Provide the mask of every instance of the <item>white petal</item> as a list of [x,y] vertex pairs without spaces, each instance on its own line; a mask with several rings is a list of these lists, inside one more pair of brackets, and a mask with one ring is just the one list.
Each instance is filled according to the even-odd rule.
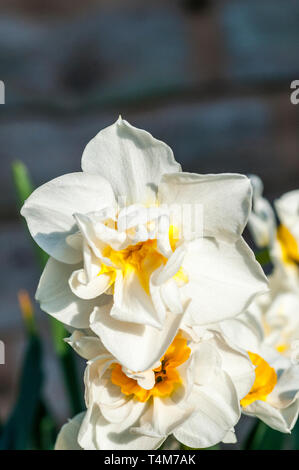
[[222,369],[228,373],[233,382],[237,392],[239,400],[248,394],[252,387],[255,380],[255,369],[250,360],[246,350],[238,349],[228,344],[221,335],[215,334],[213,338],[209,342],[217,351],[221,359]]
[[[119,387],[113,385],[115,392],[115,395],[120,392],[120,399],[116,401],[112,405],[104,403],[99,403],[99,405],[103,418],[110,423],[117,424],[122,423],[128,420],[132,412],[134,412],[135,401],[130,397],[125,396],[121,391]],[[102,399],[103,394],[102,392],[101,397]],[[111,388],[110,386],[105,388]],[[117,392],[115,389],[118,389]]]
[[194,352],[194,366],[195,370],[194,377],[194,382],[199,385],[203,385],[209,383],[214,377],[216,373],[219,369],[221,365],[221,359],[219,354],[216,348],[209,341],[205,341],[198,344]]
[[237,443],[237,438],[234,429],[233,429],[229,431],[228,432],[222,440],[223,443],[228,444],[233,444]]
[[186,253],[186,248],[182,245],[176,249],[168,260],[166,264],[160,272],[155,281],[156,284],[160,285],[166,282],[174,276],[178,271],[181,267]]
[[249,179],[243,175],[235,174],[197,175],[199,174],[184,173],[178,174],[172,174],[164,176],[159,186],[158,200],[163,204],[174,205],[182,205],[186,204],[191,205],[195,210],[196,205],[201,205],[203,210],[203,226],[194,227],[194,238],[201,237],[203,228],[203,235],[209,237],[224,239],[228,241],[235,241],[242,233],[247,222],[251,206],[251,195],[252,191]]
[[83,243],[83,239],[81,233],[78,231],[66,237],[66,243],[70,245],[71,247],[77,251],[82,251]]
[[182,295],[192,299],[188,308],[188,315],[192,316],[195,324],[201,325],[220,321],[237,315],[244,311],[256,296],[267,291],[267,279],[260,266],[255,259],[254,255],[242,238],[233,244],[206,238],[191,243],[190,248],[183,262],[183,268],[190,281],[181,288]]
[[130,322],[152,326],[157,328],[161,328],[164,320],[164,311],[157,311],[150,296],[146,292],[140,282],[138,277],[134,271],[126,273],[125,278],[120,270],[117,274],[114,286],[114,304],[111,312],[111,316],[116,319],[125,322]]
[[285,408],[291,405],[295,400],[299,401],[299,365],[290,365],[287,369],[282,372],[282,374],[280,370],[278,381],[271,394],[267,396],[267,401],[274,406],[276,406],[279,408]]
[[100,339],[96,336],[86,336],[86,334],[81,331],[75,330],[70,337],[65,339],[66,342],[82,357],[88,360],[95,358],[106,351]]
[[134,372],[124,367],[122,367],[123,372],[129,377],[137,381],[138,385],[144,389],[149,390],[153,388],[155,384],[155,373],[153,369],[157,368],[161,365],[161,361],[157,361],[149,370],[141,372]]
[[182,314],[183,312],[183,306],[182,301],[180,295],[180,291],[174,279],[170,279],[170,280],[163,284],[162,283],[161,290],[161,295],[164,302],[168,310],[169,310],[173,313],[178,314]]
[[214,379],[204,386],[195,386],[189,400],[196,404],[197,408],[187,421],[174,431],[174,436],[181,442],[189,447],[196,448],[204,448],[212,446],[223,440],[232,427],[234,427],[238,420],[240,415],[239,402],[235,389],[228,375],[222,371],[219,370]]
[[121,249],[126,237],[125,233],[120,233],[115,229],[105,225],[101,222],[97,221],[97,215],[91,214],[83,214],[75,213],[74,217],[81,232],[84,238],[88,245],[91,249],[93,254],[96,258],[101,260],[105,260],[106,264],[109,264],[109,260],[103,257],[102,253],[104,249],[108,244],[117,249]]
[[85,213],[101,209],[102,207],[114,205],[115,201],[113,192],[109,183],[98,175],[90,175],[82,173],[72,173],[57,178],[43,185],[34,191],[26,201],[22,208],[21,213],[26,219],[31,234],[39,246],[49,254],[58,260],[67,263],[78,263],[82,258],[82,253],[71,246],[66,240],[68,236],[73,234],[78,231],[73,218],[75,212]]
[[257,400],[243,409],[243,413],[249,416],[255,416],[264,422],[270,427],[278,431],[286,433],[290,433],[296,422],[298,417],[299,405],[299,400],[297,400],[288,407],[284,409],[280,409],[273,406],[266,401]]
[[80,427],[85,415],[85,411],[73,417],[69,422],[62,426],[57,438],[55,445],[55,450],[82,450],[82,447],[78,443],[78,435]]
[[157,281],[164,267],[160,266],[152,275],[150,279],[150,295],[156,311],[161,319],[161,323],[162,325],[167,311],[177,314],[182,314],[184,310],[187,306],[188,302],[183,303],[181,297],[179,287],[174,279],[170,279],[162,284]]
[[284,194],[284,195],[275,201],[275,207],[279,218],[282,224],[286,226],[290,231],[299,244],[299,190],[295,190]]
[[233,345],[243,349],[243,350],[248,351],[255,353],[258,353],[260,349],[260,346],[264,338],[264,333],[261,325],[258,321],[256,317],[249,312],[247,312],[234,319],[226,320],[220,323],[220,327],[222,332],[225,336]]
[[262,247],[272,245],[276,234],[276,221],[274,212],[270,203],[262,196],[263,190],[263,184],[260,178],[255,175],[250,175],[250,179],[253,189],[253,208],[249,218],[248,225],[254,240],[257,246]]
[[133,433],[155,437],[165,437],[172,433],[172,432],[189,418],[194,409],[194,405],[188,408],[181,407],[169,397],[163,398],[155,397],[152,404],[148,409],[146,413],[141,417],[139,426],[132,429]]
[[110,276],[106,274],[102,274],[96,277],[89,282],[87,281],[84,269],[80,269],[73,272],[69,279],[69,285],[73,293],[78,297],[82,299],[89,300],[93,299],[99,296],[104,293],[108,288],[110,284]]
[[126,121],[120,118],[117,122],[98,133],[88,144],[85,149],[82,158],[82,168],[84,172],[91,174],[97,174],[102,176],[110,182],[117,197],[120,196],[126,198],[125,206],[136,202],[143,203],[147,203],[154,202],[157,187],[163,174],[180,171],[180,166],[174,159],[171,149],[164,143],[155,139],[147,132],[133,127]]
[[83,245],[83,251],[84,267],[86,279],[86,282],[90,282],[92,280],[98,275],[101,269],[101,261],[94,253],[90,248],[86,240],[84,240]]
[[85,370],[84,374],[85,394],[85,398],[86,406],[88,407],[95,402],[99,406],[102,404],[112,406],[110,405],[116,406],[119,402],[123,403],[126,397],[122,395],[119,387],[114,386],[110,380],[111,372],[110,367],[115,360],[111,354],[104,349],[104,352],[95,358],[88,361],[88,365]]
[[122,322],[114,319],[96,307],[91,317],[91,328],[101,339],[104,345],[121,364],[131,370],[136,371],[143,371],[148,369],[161,358],[177,333],[183,316],[179,315],[168,314],[162,330],[159,330],[150,326],[134,324],[135,323]]
[[120,423],[109,423],[101,414],[99,408],[95,405],[86,415],[82,426],[80,430],[79,439],[80,445],[85,449],[112,450],[147,450],[159,448],[164,439],[162,438],[153,438],[145,436],[138,436],[130,432],[131,428],[137,423],[140,416],[146,407],[145,403],[135,401],[130,413],[125,420]]
[[111,308],[107,303],[111,301],[111,297],[105,295],[90,301],[80,299],[73,294],[68,284],[68,279],[76,266],[58,262],[54,258],[50,258],[47,263],[40,279],[36,294],[36,298],[40,303],[41,309],[48,313],[60,321],[75,328],[89,328],[89,317],[95,306],[108,310]]

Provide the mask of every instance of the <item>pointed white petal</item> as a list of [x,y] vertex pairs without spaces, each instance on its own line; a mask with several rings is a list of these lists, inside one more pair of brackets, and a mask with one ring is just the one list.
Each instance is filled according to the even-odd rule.
[[33,192],[25,202],[22,208],[21,213],[26,219],[30,233],[38,245],[49,254],[58,260],[67,263],[74,264],[79,262],[82,258],[82,252],[73,248],[67,241],[66,238],[78,231],[73,216],[75,212],[85,213],[99,209],[102,207],[114,205],[115,201],[113,192],[109,183],[103,178],[97,175],[90,175],[82,173],[74,173],[61,176],[41,186]]
[[100,339],[96,336],[86,336],[86,334],[81,331],[75,330],[70,337],[65,339],[66,342],[82,357],[88,360],[95,358],[106,351]]
[[220,370],[208,384],[201,386],[195,386],[189,400],[196,405],[196,411],[178,428],[174,432],[174,436],[181,442],[189,447],[196,448],[204,448],[212,446],[218,443],[224,439],[230,429],[235,426],[240,416],[239,400],[232,382],[228,375],[224,372]]
[[200,325],[216,322],[236,316],[246,309],[256,296],[267,291],[267,279],[262,269],[255,259],[254,255],[242,238],[234,244],[205,238],[203,239],[190,243],[189,250],[183,261],[183,268],[187,275],[189,280],[181,289],[182,295],[192,299],[188,308],[188,315],[192,316],[194,323]]
[[203,236],[224,239],[227,241],[236,241],[242,233],[247,222],[251,206],[251,199],[252,191],[250,181],[246,176],[237,174],[211,174],[204,175],[185,173],[164,175],[159,186],[158,200],[163,204],[174,205],[183,205],[187,204],[194,207],[198,204],[202,206],[203,214],[203,226],[197,228],[198,233],[194,233],[194,238],[201,237],[203,228]]
[[125,205],[132,204],[136,202],[143,203],[147,203],[154,202],[158,185],[163,174],[180,171],[180,166],[174,159],[172,151],[167,145],[160,141],[155,139],[146,131],[133,127],[126,121],[120,118],[117,122],[98,133],[88,144],[85,149],[82,158],[82,168],[84,172],[91,174],[97,174],[102,176],[110,182],[116,195],[127,199]]
[[62,426],[57,438],[55,445],[55,450],[82,450],[82,448],[78,442],[78,436],[79,430],[85,415],[85,411],[73,417],[69,422]]

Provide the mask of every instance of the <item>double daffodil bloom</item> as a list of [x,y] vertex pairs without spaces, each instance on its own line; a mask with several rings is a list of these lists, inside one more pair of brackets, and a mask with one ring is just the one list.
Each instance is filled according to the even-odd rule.
[[186,331],[180,330],[161,358],[146,371],[135,372],[120,364],[103,346],[99,338],[75,331],[68,341],[76,351],[89,361],[85,373],[86,401],[87,411],[77,416],[63,427],[57,439],[56,449],[120,450],[141,449],[146,450],[159,448],[168,435],[172,434],[181,442],[189,447],[202,448],[211,446],[223,440],[227,442],[235,441],[233,429],[240,416],[240,399],[251,390],[254,379],[254,368],[246,354],[229,345],[218,332],[208,333],[203,330],[199,334],[190,336]]
[[267,281],[253,254],[241,236],[251,208],[251,184],[246,176],[235,174],[201,175],[182,172],[169,147],[146,132],[135,128],[120,118],[116,123],[100,132],[85,148],[82,158],[82,172],[61,176],[40,187],[28,199],[21,210],[35,241],[51,256],[40,279],[36,295],[42,309],[72,328],[91,328],[117,360],[130,370],[145,370],[162,356],[175,336],[186,313],[200,326],[233,317],[243,311],[257,295],[267,290]]
[[270,346],[267,340],[267,327],[258,305],[254,304],[248,312],[235,319],[225,321],[220,324],[220,330],[229,342],[235,346],[247,351],[250,359],[255,368],[255,379],[251,389],[241,400],[242,410],[244,414],[257,417],[263,421],[269,426],[281,432],[290,433],[297,420],[299,412],[299,366],[277,348]]
[[283,355],[295,360],[298,355],[299,327],[299,207],[299,190],[292,191],[285,194],[274,202],[279,221],[278,227],[275,220],[274,213],[269,204],[262,196],[262,183],[258,177],[253,177],[252,181],[254,190],[253,195],[253,212],[250,217],[250,227],[255,240],[258,246],[268,246],[271,259],[274,265],[273,271],[269,277],[269,292],[257,299],[256,303],[259,308],[265,335],[264,343],[274,348]]
[[270,291],[258,299],[256,303],[259,309],[264,328],[265,336],[265,343],[274,348],[282,354],[290,358],[295,357],[299,352],[299,287],[296,289],[288,284],[288,279],[282,279],[279,270],[275,269],[273,274],[269,278],[269,283]]

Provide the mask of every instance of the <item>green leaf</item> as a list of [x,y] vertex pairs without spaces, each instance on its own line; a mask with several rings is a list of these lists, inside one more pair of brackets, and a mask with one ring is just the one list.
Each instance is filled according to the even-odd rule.
[[280,432],[272,429],[265,424],[264,422],[257,420],[245,443],[244,448],[246,450],[282,450],[285,446],[286,438],[286,434]]
[[256,253],[255,254],[256,260],[262,265],[260,266],[264,266],[270,263],[271,263],[271,259],[269,249],[267,248],[264,249]]
[[41,400],[38,406],[36,418],[35,420],[31,447],[34,449],[47,450],[53,450],[55,444],[57,433],[57,429],[52,415],[46,406],[43,400]]
[[41,344],[38,336],[32,335],[29,340],[24,359],[19,387],[19,395],[14,409],[0,436],[0,450],[8,449],[11,450],[23,450],[29,448],[36,414],[39,404],[41,395],[43,380],[42,363],[41,365],[42,351]]
[[297,420],[297,422],[294,427],[291,433],[290,439],[291,441],[291,448],[294,450],[299,450],[299,420]]

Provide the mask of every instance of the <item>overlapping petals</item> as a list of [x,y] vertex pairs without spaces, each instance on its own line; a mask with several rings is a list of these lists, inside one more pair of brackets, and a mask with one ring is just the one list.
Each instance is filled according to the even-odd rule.
[[[169,147],[143,130],[136,129],[120,117],[116,123],[97,134],[85,148],[82,158],[82,172],[61,176],[38,188],[23,205],[22,214],[34,239],[50,256],[39,283],[36,295],[42,309],[75,331],[67,341],[75,351],[88,361],[85,373],[85,395],[87,411],[77,416],[62,428],[56,443],[56,449],[156,449],[171,433],[186,446],[202,448],[221,442],[235,442],[234,428],[240,416],[242,402],[254,386],[256,374],[247,346],[256,354],[264,340],[260,319],[244,312],[268,289],[267,278],[241,235],[249,218],[252,201],[252,188],[248,177],[236,174],[203,175],[182,172]],[[292,394],[287,385],[288,381],[297,387],[294,371],[273,356],[269,360],[278,375],[280,365],[283,371],[267,400],[256,400],[246,407],[247,412],[263,415],[267,406],[272,406],[272,421],[283,419],[288,430],[292,424],[284,414],[297,407],[297,393]],[[263,229],[268,228],[268,240],[272,239],[269,233],[271,214],[261,196],[262,190],[257,181],[254,202],[258,238],[266,243]],[[285,226],[296,234],[296,222],[281,200],[279,210],[285,219]],[[291,206],[296,207],[294,195]]]
[[[22,211],[34,240],[51,256],[40,281],[36,296],[44,310],[72,328],[92,328],[115,357],[130,369],[147,367],[167,348],[183,320],[175,317],[187,315],[192,324],[211,324],[224,319],[233,317],[243,311],[255,297],[267,289],[267,280],[241,236],[249,215],[251,204],[251,186],[247,177],[235,174],[203,175],[183,173],[170,148],[144,131],[135,128],[120,118],[116,123],[100,132],[87,146],[82,157],[82,172],[62,176],[38,188],[24,204]],[[149,346],[156,334],[158,339],[156,356]],[[141,346],[142,355],[136,351]]]
[[269,345],[267,338],[267,325],[264,331],[264,318],[257,307],[253,313],[248,312],[237,319],[224,321],[221,325],[221,330],[225,337],[235,345],[248,352],[251,359],[256,368],[255,371],[256,375],[254,384],[249,394],[241,400],[242,408],[243,412],[248,415],[257,417],[273,428],[281,432],[290,433],[297,420],[299,411],[299,365],[280,351],[279,347],[275,348]]
[[[247,355],[228,345],[218,332],[208,334],[205,338],[198,335],[196,340],[188,340],[188,334],[181,330],[171,346],[162,358],[147,371],[134,373],[123,367],[116,377],[113,371],[115,367],[120,367],[113,356],[102,351],[102,343],[98,349],[99,355],[89,360],[85,375],[87,413],[83,416],[79,416],[63,427],[56,443],[56,449],[74,448],[91,449],[154,449],[159,447],[169,434],[174,434],[176,438],[186,445],[196,447],[208,447],[222,440],[234,439],[232,429],[240,417],[240,394],[249,392],[254,379],[254,370]],[[95,351],[94,338],[75,332],[68,342],[85,357],[89,357],[91,349]],[[154,390],[169,374],[169,381],[174,377],[179,378],[179,386],[162,389],[145,400],[141,398],[150,392],[148,379],[150,371],[155,371],[155,384],[151,384]],[[161,372],[164,367],[166,376]],[[92,346],[87,344],[92,340]],[[146,384],[147,389],[141,388]]]

